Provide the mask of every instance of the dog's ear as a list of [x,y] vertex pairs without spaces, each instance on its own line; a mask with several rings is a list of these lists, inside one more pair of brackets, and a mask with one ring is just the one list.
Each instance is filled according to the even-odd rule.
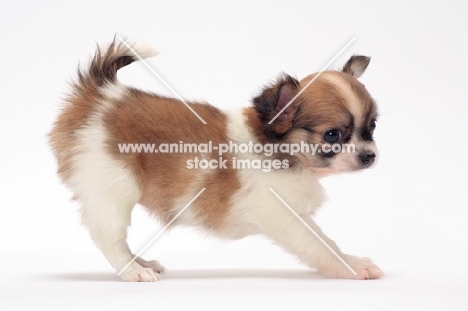
[[298,80],[286,74],[282,74],[274,83],[264,88],[260,94],[253,99],[254,108],[262,115],[262,121],[268,123],[274,118],[276,118],[271,125],[273,130],[279,134],[283,134],[289,130],[292,125],[292,121],[297,110],[297,106],[294,102],[290,104],[290,102],[298,92],[299,84]]
[[356,78],[358,78],[364,73],[370,62],[370,57],[358,55],[353,55],[347,62],[343,68],[342,72],[348,73],[352,75]]

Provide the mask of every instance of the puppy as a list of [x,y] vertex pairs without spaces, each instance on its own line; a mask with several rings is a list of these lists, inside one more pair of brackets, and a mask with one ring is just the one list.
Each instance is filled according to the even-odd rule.
[[[259,93],[248,107],[226,112],[203,102],[188,102],[145,92],[119,83],[116,76],[119,69],[139,59],[133,52],[144,58],[154,56],[156,51],[137,43],[130,48],[114,41],[102,53],[99,49],[87,69],[81,69],[63,108],[49,136],[50,144],[57,159],[59,176],[71,189],[81,208],[82,222],[89,230],[92,239],[124,281],[157,281],[164,269],[157,261],[146,261],[133,255],[126,241],[133,206],[139,203],[164,224],[198,226],[222,238],[238,239],[255,234],[263,234],[294,255],[305,264],[332,278],[369,279],[381,278],[383,272],[368,259],[343,254],[334,242],[323,233],[311,217],[325,199],[319,179],[327,175],[360,170],[371,166],[377,156],[373,134],[378,113],[376,105],[363,84],[357,80],[367,68],[370,58],[363,56],[351,56],[341,71],[325,71],[320,75],[312,74],[299,81],[285,73]],[[355,146],[353,152],[345,152],[332,148],[344,144]],[[315,146],[316,152],[307,151],[305,146]],[[294,149],[287,146],[301,146],[301,150]],[[192,149],[186,152],[184,143]],[[168,153],[168,147],[178,149]]]

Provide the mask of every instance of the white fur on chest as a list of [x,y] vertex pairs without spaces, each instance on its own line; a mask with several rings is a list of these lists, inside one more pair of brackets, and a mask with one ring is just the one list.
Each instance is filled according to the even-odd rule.
[[[299,215],[304,216],[312,214],[321,205],[325,198],[322,187],[316,177],[309,170],[302,170],[282,169],[265,172],[261,169],[238,169],[237,174],[240,181],[241,187],[234,195],[230,212],[228,225],[222,232],[231,238],[238,238],[255,233],[259,222],[275,223],[281,221],[285,213],[291,213],[273,194],[269,189],[270,187],[281,196]],[[258,142],[245,123],[245,118],[241,110],[228,112],[228,136],[231,141],[238,143]],[[251,160],[262,159],[261,155],[249,153],[237,153],[235,159]]]

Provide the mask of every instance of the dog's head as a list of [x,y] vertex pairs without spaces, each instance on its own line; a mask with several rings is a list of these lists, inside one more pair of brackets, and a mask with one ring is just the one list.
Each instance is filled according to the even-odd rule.
[[370,57],[360,56],[352,56],[341,71],[326,71],[321,74],[312,74],[299,81],[287,75],[283,75],[273,84],[263,89],[260,95],[253,99],[254,107],[260,115],[261,122],[259,131],[264,140],[282,144],[298,144],[305,143],[316,148],[315,152],[300,152],[295,156],[295,160],[315,173],[321,175],[354,171],[369,167],[375,162],[377,150],[373,137],[378,113],[376,104],[362,83],[357,80],[365,71],[370,61]]

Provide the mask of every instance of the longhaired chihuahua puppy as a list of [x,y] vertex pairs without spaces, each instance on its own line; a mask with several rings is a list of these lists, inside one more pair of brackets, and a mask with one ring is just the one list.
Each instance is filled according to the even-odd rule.
[[[377,152],[373,137],[378,112],[374,101],[363,84],[357,80],[367,68],[370,58],[363,56],[351,56],[341,71],[325,71],[321,74],[312,74],[299,81],[284,73],[254,97],[250,106],[226,112],[203,102],[187,102],[142,91],[119,83],[117,79],[117,70],[139,59],[157,55],[154,49],[137,43],[131,47],[114,41],[105,50],[98,50],[87,69],[81,69],[63,108],[49,136],[51,146],[58,162],[58,173],[64,183],[70,187],[81,208],[82,222],[88,229],[93,241],[124,281],[158,281],[164,269],[157,261],[147,261],[133,255],[126,241],[133,206],[139,203],[164,224],[198,226],[222,238],[238,239],[255,234],[264,234],[307,265],[332,278],[375,279],[384,275],[370,259],[343,254],[334,242],[323,233],[311,217],[324,200],[324,192],[319,181],[324,176],[369,168],[374,162]],[[341,145],[353,145],[352,153],[339,150]]]

